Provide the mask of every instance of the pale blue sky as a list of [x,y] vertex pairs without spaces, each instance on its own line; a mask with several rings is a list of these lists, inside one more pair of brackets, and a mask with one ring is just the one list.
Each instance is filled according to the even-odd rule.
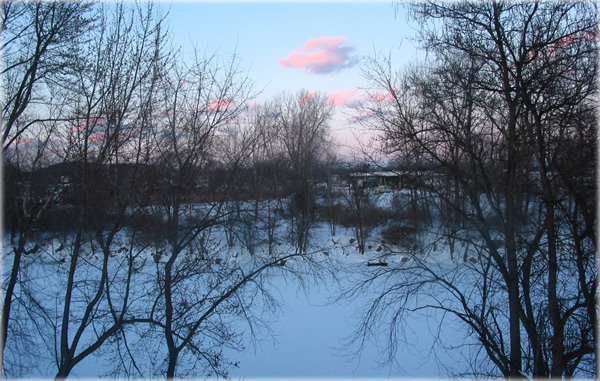
[[[393,1],[353,2],[191,2],[160,2],[163,11],[169,11],[169,23],[175,46],[182,46],[185,53],[191,53],[194,42],[201,51],[215,52],[224,57],[236,51],[240,58],[242,67],[246,68],[249,76],[255,81],[256,90],[263,90],[257,101],[265,100],[282,91],[295,91],[302,89],[321,92],[329,96],[341,90],[349,91],[368,86],[361,74],[361,62],[356,60],[376,52],[392,55],[395,66],[399,68],[408,63],[414,61],[416,50],[410,38],[415,35],[414,26],[408,25],[401,6],[396,13]],[[329,41],[335,37],[342,38],[341,48],[349,53],[349,60],[343,68],[320,74],[292,67],[283,67],[278,60],[286,58],[292,53],[309,54],[314,52],[302,51],[301,46],[312,39],[322,38]],[[349,144],[347,115],[350,110],[343,106],[337,106],[338,112],[331,125],[344,144]],[[356,100],[357,93],[352,95]]]

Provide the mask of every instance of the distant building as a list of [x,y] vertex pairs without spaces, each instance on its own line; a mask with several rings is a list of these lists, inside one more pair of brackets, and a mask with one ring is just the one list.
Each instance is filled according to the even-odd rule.
[[378,171],[366,172],[354,172],[349,174],[355,187],[362,188],[384,187],[392,189],[430,189],[433,184],[442,182],[444,176],[432,170],[413,170]]
[[387,186],[393,188],[402,188],[402,172],[388,171],[378,171],[374,172],[354,172],[349,174],[356,187],[361,188],[370,188],[380,186]]

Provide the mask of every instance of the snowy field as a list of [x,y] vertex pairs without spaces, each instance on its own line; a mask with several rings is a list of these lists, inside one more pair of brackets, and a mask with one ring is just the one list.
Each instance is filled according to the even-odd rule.
[[[321,222],[313,226],[308,250],[311,260],[318,265],[300,279],[289,274],[296,265],[302,266],[302,260],[297,258],[281,267],[277,266],[265,274],[268,280],[266,287],[280,306],[273,310],[262,310],[260,305],[253,306],[264,326],[257,325],[252,333],[245,321],[228,320],[233,332],[240,333],[239,341],[245,349],[240,351],[224,346],[224,357],[238,365],[228,368],[231,379],[275,378],[438,378],[469,371],[469,332],[448,314],[423,309],[402,316],[401,329],[391,341],[397,346],[392,361],[388,361],[390,338],[390,319],[370,323],[368,337],[351,340],[369,305],[394,278],[382,277],[370,282],[369,287],[349,296],[342,294],[374,274],[411,265],[412,259],[397,248],[384,243],[377,228],[372,229],[365,243],[365,254],[359,254],[353,229],[338,226],[333,236],[327,223]],[[56,372],[53,355],[57,347],[59,321],[61,317],[61,297],[69,261],[65,250],[58,250],[59,241],[49,236],[39,255],[25,256],[23,267],[23,278],[44,305],[47,316],[37,320],[34,332],[26,344],[38,346],[33,359],[19,359],[26,365],[19,376],[27,378],[53,378]],[[252,256],[242,240],[238,239],[233,246],[226,245],[225,230],[218,228],[210,231],[213,262],[222,265],[233,263],[246,271],[268,257],[266,244],[256,241]],[[131,343],[139,353],[136,365],[136,378],[160,378],[157,368],[166,355],[160,334],[153,339],[144,334],[132,333]],[[107,346],[85,359],[74,368],[70,377],[79,378],[109,377],[118,356]],[[428,230],[418,233],[420,242],[428,247],[426,259],[451,272],[459,266],[466,268],[462,261],[451,260],[449,248],[441,241],[435,245],[437,224],[433,222]],[[155,266],[152,259],[154,250],[146,248],[135,258],[141,264],[134,277],[132,295],[144,305]],[[379,208],[390,208],[404,195],[396,192],[377,195],[371,200]],[[275,255],[282,256],[294,250],[293,245],[280,242],[275,248]],[[10,269],[9,238],[5,234],[4,277]],[[83,266],[92,273],[97,266],[97,258],[90,254]],[[279,220],[278,237],[284,237],[289,227],[286,220]],[[122,232],[123,243],[117,243],[115,247],[123,246],[128,237]],[[117,255],[112,266],[123,266]],[[457,242],[455,251],[462,251],[462,246]],[[418,303],[423,304],[427,301],[419,296]],[[87,330],[85,335],[92,335],[93,330]],[[387,266],[367,266],[383,263]],[[193,374],[200,379],[204,374]],[[74,311],[76,317],[82,311]]]
[[[338,234],[332,237],[327,226],[323,225],[313,229],[311,243],[330,255],[316,254],[335,268],[335,276],[326,273],[322,280],[309,276],[301,283],[298,279],[280,274],[272,275],[270,287],[281,307],[263,316],[269,329],[260,329],[253,338],[246,332],[244,339],[246,349],[241,352],[231,349],[225,350],[225,355],[231,360],[238,363],[238,367],[232,367],[229,374],[232,379],[263,378],[381,378],[416,377],[439,378],[447,373],[438,367],[439,360],[447,366],[448,354],[432,351],[436,346],[433,335],[437,329],[436,316],[415,315],[411,322],[405,322],[410,328],[403,339],[405,343],[399,349],[394,364],[385,362],[388,333],[385,326],[372,328],[379,332],[364,344],[364,349],[357,354],[357,345],[348,341],[361,319],[360,312],[378,292],[375,286],[372,295],[365,294],[349,299],[336,300],[341,292],[366,273],[378,269],[365,266],[369,262],[378,262],[383,254],[375,251],[378,242],[370,242],[372,248],[362,255],[349,243],[353,236],[351,229],[338,228]],[[37,261],[32,261],[26,266],[28,274],[39,282],[40,289],[49,290],[61,286],[51,284],[57,279],[55,275],[64,272],[64,265],[44,255]],[[71,375],[76,378],[94,378],[106,376],[110,371],[111,362],[92,355],[76,366]],[[25,372],[21,375],[28,378],[49,378],[54,376],[54,368],[50,358],[39,357],[37,363],[38,367]],[[454,326],[441,336],[451,341],[454,334],[463,341],[464,337]],[[152,360],[140,367],[148,372],[146,377],[152,378]],[[246,325],[240,324],[239,331],[247,330]],[[147,350],[152,351],[157,348],[150,344]],[[244,251],[239,247],[232,250]]]

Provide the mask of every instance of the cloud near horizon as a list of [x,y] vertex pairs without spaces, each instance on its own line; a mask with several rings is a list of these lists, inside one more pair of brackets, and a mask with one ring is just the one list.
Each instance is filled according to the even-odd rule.
[[224,112],[229,110],[229,109],[234,107],[234,102],[232,98],[224,98],[222,99],[218,99],[212,100],[207,106],[206,104],[205,111],[208,112]]
[[279,65],[284,68],[292,68],[307,71],[312,74],[326,74],[340,71],[355,66],[359,60],[354,48],[350,46],[344,45],[345,37],[327,37],[323,36],[318,38],[312,38],[307,41],[298,49],[291,52],[287,57],[278,59]]
[[331,104],[335,106],[344,106],[353,107],[361,104],[361,98],[356,96],[361,90],[357,88],[352,89],[343,89],[332,93],[327,97],[327,101]]

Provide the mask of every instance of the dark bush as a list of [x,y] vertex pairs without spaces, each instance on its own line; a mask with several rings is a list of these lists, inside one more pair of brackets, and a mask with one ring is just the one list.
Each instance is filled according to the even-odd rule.
[[409,247],[414,244],[418,230],[415,226],[409,225],[403,225],[393,224],[383,230],[381,235],[387,244]]
[[167,230],[167,224],[163,217],[158,215],[152,215],[154,214],[140,212],[126,217],[125,225],[140,232],[139,237],[144,242],[152,242],[159,241],[165,238]]
[[430,224],[432,219],[430,210],[419,205],[413,204],[406,204],[404,208],[400,208],[394,215],[394,219],[402,225],[408,225],[417,227],[421,227]]
[[78,212],[76,208],[69,205],[63,206],[53,206],[47,209],[42,213],[36,227],[43,231],[50,232],[57,232],[72,231],[79,227]]
[[317,214],[321,220],[329,221],[335,223],[340,224],[340,216],[342,216],[345,211],[343,206],[339,204],[334,204],[332,205],[316,205],[315,207]]
[[[335,204],[333,205],[324,205],[318,207],[319,216],[323,220],[329,221],[348,228],[349,227],[356,226],[359,222],[358,214],[347,206],[339,204]],[[366,205],[361,210],[361,217],[363,226],[372,227],[383,224],[390,220],[394,215],[393,211],[374,207],[370,205]]]

